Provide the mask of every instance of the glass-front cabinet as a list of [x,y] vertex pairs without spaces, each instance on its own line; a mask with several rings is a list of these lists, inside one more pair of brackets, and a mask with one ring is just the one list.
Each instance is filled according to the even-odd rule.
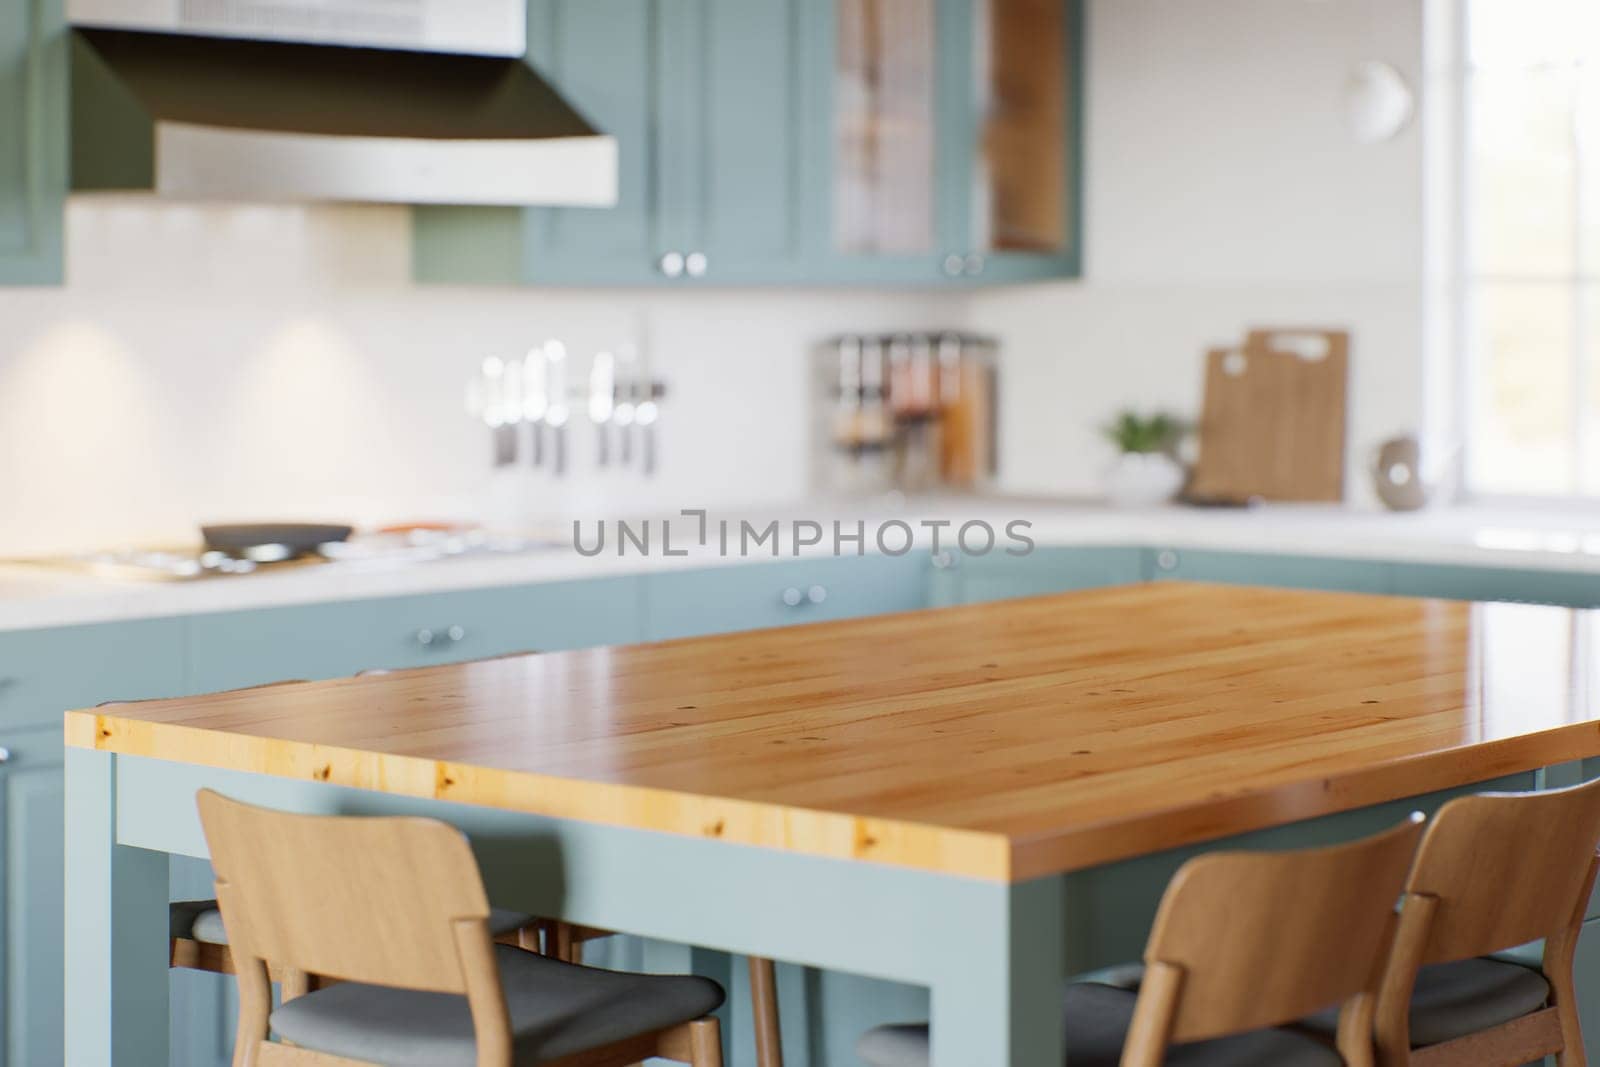
[[614,208],[426,208],[417,210],[415,265],[419,280],[601,285],[978,284],[1077,275],[1079,262],[1080,113],[1082,54],[1081,0],[529,0],[529,58],[582,112],[619,141],[620,197]]
[[831,0],[832,23],[824,40],[826,76],[817,82],[829,151],[826,274],[837,279],[982,282],[1075,275],[1079,267],[1080,123],[1082,24],[1078,0]]

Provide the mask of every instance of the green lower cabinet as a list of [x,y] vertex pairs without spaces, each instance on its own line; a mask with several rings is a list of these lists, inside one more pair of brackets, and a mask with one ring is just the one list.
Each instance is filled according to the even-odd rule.
[[4,740],[7,758],[0,766],[0,830],[3,834],[4,906],[2,971],[3,1005],[0,1009],[5,1064],[59,1064],[63,1056],[63,941],[64,785],[61,728],[55,725],[7,733]]
[[1582,1030],[1588,1050],[1592,1053],[1600,1041],[1600,918],[1585,922],[1575,955],[1575,983]]
[[1148,576],[1156,580],[1180,580],[1371,593],[1393,592],[1393,565],[1383,561],[1328,558],[1258,553],[1254,554],[1172,548],[1148,549]]
[[0,286],[24,284],[59,284],[62,279],[63,210],[67,185],[67,50],[63,0],[8,0],[0,6]]
[[0,1047],[5,1064],[55,1064],[63,1058],[63,711],[105,702],[176,694],[183,690],[182,624],[172,620],[151,621],[0,632],[0,817],[3,908],[0,914]]
[[766,563],[736,563],[709,568],[653,574],[645,578],[645,629],[650,640],[758,629],[919,609],[927,605],[924,556],[910,554],[903,556],[824,557]]
[[1394,592],[1405,595],[1477,600],[1550,604],[1577,607],[1600,607],[1600,574],[1542,570],[1405,563],[1394,565]]
[[289,679],[314,679],[350,675],[366,669],[418,667],[522,652],[557,650],[636,641],[642,637],[638,579],[627,577],[351,601],[200,616],[189,619],[189,692],[206,692]]
[[1002,549],[983,556],[944,555],[935,558],[937,587],[949,603],[976,603],[1137,582],[1143,578],[1142,554],[1140,549],[1112,546],[1083,546],[1075,547],[1041,547],[1024,556],[1007,556]]

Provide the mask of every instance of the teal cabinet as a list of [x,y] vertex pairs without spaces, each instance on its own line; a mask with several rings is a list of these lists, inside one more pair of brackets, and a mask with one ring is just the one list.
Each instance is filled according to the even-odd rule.
[[414,214],[415,268],[418,280],[444,282],[519,282],[580,285],[679,285],[790,281],[801,277],[805,205],[810,192],[803,178],[806,127],[799,119],[802,71],[801,0],[530,0],[528,11],[529,59],[595,125],[616,138],[619,150],[619,202],[612,208],[418,208]]
[[[162,619],[31,630],[0,631],[0,730],[14,726],[47,726],[61,733],[63,712],[111,700],[131,700],[180,694],[183,686],[183,624],[181,620]],[[0,731],[0,745],[6,744],[6,734]]]
[[9,0],[0,6],[0,285],[60,283],[62,276],[63,209],[67,183],[67,82],[66,41],[62,0]]
[[1039,547],[1026,556],[1008,556],[998,553],[982,556],[936,556],[934,586],[941,600],[948,603],[977,603],[1111,585],[1136,583],[1144,576],[1140,549],[1115,546],[1077,546],[1073,547]]
[[529,58],[590,120],[619,141],[619,201],[613,208],[417,208],[414,214],[414,268],[419,281],[607,285],[877,284],[930,286],[982,284],[1074,276],[1080,271],[1082,0],[1019,0],[1001,5],[958,0],[887,6],[864,0],[529,0]]
[[829,242],[818,273],[827,282],[972,285],[1075,276],[1080,272],[1082,5],[1078,0],[1018,0],[1004,4],[951,0],[915,5],[880,5],[867,0],[820,0],[814,5],[819,75],[811,84],[817,186],[829,195],[817,228]]
[[1339,559],[1271,554],[1249,554],[1203,550],[1161,548],[1147,551],[1147,574],[1155,580],[1181,580],[1372,593],[1393,592],[1393,565],[1383,561]]
[[3,907],[0,911],[0,1047],[8,1064],[61,1063],[63,1006],[62,948],[63,942],[63,711],[108,701],[174,695],[183,691],[182,626],[174,620],[152,621],[0,632],[0,818]]
[[902,556],[825,557],[768,563],[738,563],[709,568],[652,574],[645,579],[646,631],[651,640],[774,627],[920,609],[926,606],[925,558],[915,553]]
[[6,1064],[57,1064],[63,1060],[63,821],[64,785],[61,726],[56,725],[9,732],[4,736],[5,760],[0,765],[0,831],[3,835],[4,906],[0,953],[0,1025]]
[[1405,595],[1477,600],[1551,604],[1575,607],[1600,607],[1600,575],[1564,571],[1477,567],[1397,562],[1394,566],[1394,592]]
[[425,666],[522,652],[547,651],[633,641],[642,638],[638,579],[607,579],[373,599],[192,617],[188,626],[189,691],[205,692],[290,679],[314,679],[349,675],[368,669]]

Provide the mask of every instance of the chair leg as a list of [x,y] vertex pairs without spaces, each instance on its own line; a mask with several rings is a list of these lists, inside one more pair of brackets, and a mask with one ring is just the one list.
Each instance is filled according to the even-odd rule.
[[691,1067],[723,1067],[723,1053],[719,1022],[714,1016],[690,1022]]
[[783,1067],[780,1027],[774,964],[772,960],[758,957],[749,957],[748,964],[756,1047],[757,1067]]

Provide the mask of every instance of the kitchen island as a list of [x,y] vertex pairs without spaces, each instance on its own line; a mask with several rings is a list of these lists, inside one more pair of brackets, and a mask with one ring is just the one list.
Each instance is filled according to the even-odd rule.
[[67,717],[68,1064],[165,1063],[167,854],[205,857],[192,794],[201,787],[300,812],[428,812],[471,834],[495,902],[666,942],[890,979],[930,989],[936,1065],[1059,1063],[1059,981],[1140,940],[1167,873],[1189,849],[1239,835],[1306,841],[1354,834],[1481,782],[1530,787],[1600,754],[1600,705],[1592,691],[1595,644],[1588,614],[1564,609],[1165,582],[774,630],[570,652],[72,712]]

